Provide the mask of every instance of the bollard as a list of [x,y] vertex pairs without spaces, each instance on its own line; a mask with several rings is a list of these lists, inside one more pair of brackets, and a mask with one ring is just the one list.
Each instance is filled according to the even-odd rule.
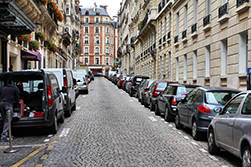
[[7,111],[8,115],[8,119],[9,131],[9,137],[10,147],[4,150],[4,153],[14,153],[18,151],[19,150],[13,150],[12,147],[12,142],[11,127],[10,114],[10,110]]

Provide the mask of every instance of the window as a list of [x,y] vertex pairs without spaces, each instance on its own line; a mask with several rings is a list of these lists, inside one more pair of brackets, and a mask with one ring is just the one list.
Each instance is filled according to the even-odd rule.
[[90,48],[86,47],[84,49],[84,54],[88,54],[89,53],[88,49]]
[[245,100],[241,113],[244,114],[251,114],[251,95],[249,94]]
[[197,50],[193,51],[193,78],[196,79],[197,77]]
[[106,20],[106,23],[108,23],[108,18],[104,19]]
[[69,5],[66,5],[66,14],[69,15],[70,15],[70,9]]
[[95,47],[95,54],[99,54],[99,47]]
[[162,57],[160,57],[160,64],[159,69],[160,67],[160,71],[159,75],[161,75],[159,77],[161,80],[162,76]]
[[106,65],[109,65],[109,58],[106,58]]
[[221,75],[227,75],[227,51],[228,47],[227,44],[228,46],[227,41],[227,39],[225,39],[221,41]]
[[211,0],[206,0],[206,13],[207,15],[211,14]]
[[237,112],[237,108],[238,109],[240,104],[245,96],[245,94],[242,94],[240,95],[230,102],[224,109],[223,113],[226,114],[235,114]]
[[184,57],[184,66],[183,79],[186,80],[187,78],[187,54],[185,54]]
[[99,64],[99,58],[95,58],[95,64]]
[[198,21],[198,0],[194,0],[194,23],[197,23]]
[[106,37],[106,44],[109,44],[109,37]]
[[85,23],[89,23],[89,18],[85,18]]
[[169,14],[169,32],[171,32],[172,22],[172,21],[171,18],[172,20],[171,16],[172,16],[170,12]]
[[84,64],[88,64],[88,58],[85,58],[84,60]]
[[239,73],[246,73],[246,70],[248,66],[248,36],[247,32],[246,32],[239,34]]
[[99,27],[95,27],[95,33],[98,34],[99,32]]
[[185,100],[189,103],[191,103],[193,98],[197,91],[195,90],[193,90],[189,93],[188,94],[185,99],[187,99]]
[[99,23],[99,18],[96,18],[96,23]]
[[109,27],[106,27],[106,33],[109,34]]
[[171,74],[171,52],[169,52],[168,66],[168,77],[170,80]]
[[106,50],[106,54],[110,55],[109,54],[109,48],[107,46]]
[[210,75],[210,45],[209,45],[205,47],[205,77],[209,77]]
[[84,43],[87,44],[89,43],[88,37],[85,37],[84,39]]
[[160,24],[160,38],[162,38],[162,21]]
[[179,13],[177,13],[176,16],[176,35],[179,35]]
[[177,56],[176,61],[176,81],[180,80],[179,79],[179,58]]
[[99,37],[95,37],[95,44],[99,44]]
[[166,35],[166,26],[167,22],[166,24],[167,21],[165,17],[164,24],[164,35]]
[[85,34],[86,34],[90,33],[88,31],[88,27],[85,27]]
[[188,15],[187,9],[188,9],[187,5],[185,5],[184,12],[184,30],[188,29],[187,28],[187,13]]

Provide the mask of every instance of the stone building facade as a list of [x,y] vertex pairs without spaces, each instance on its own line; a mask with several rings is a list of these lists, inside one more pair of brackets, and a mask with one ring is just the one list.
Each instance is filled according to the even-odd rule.
[[[132,48],[130,51],[133,58],[134,75],[146,75],[156,79],[166,79],[182,83],[195,84],[207,86],[217,86],[235,88],[243,90],[247,89],[247,68],[251,67],[250,46],[251,27],[250,16],[250,2],[247,0],[207,0],[203,1],[195,0],[123,0],[119,12],[120,30],[127,26],[122,17],[124,13],[129,13],[129,18],[128,22],[129,30],[128,35],[135,35],[134,42],[128,42]],[[124,60],[128,59],[128,52],[122,51],[119,57],[123,64]],[[124,40],[122,39],[119,45],[122,49]],[[126,61],[124,66],[129,66]]]
[[[29,20],[34,25],[33,28],[28,31],[24,31],[25,29],[18,31],[13,31],[5,33],[2,30],[2,41],[6,41],[7,45],[5,50],[5,46],[1,45],[0,48],[2,50],[1,55],[2,72],[9,71],[14,71],[26,69],[53,68],[63,68],[61,67],[76,69],[78,60],[80,53],[79,37],[80,25],[80,21],[79,0],[52,0],[48,1],[38,0],[15,0],[13,1],[0,1],[1,5],[0,10],[4,10],[4,4],[9,3],[14,3],[17,9],[18,10],[23,12],[26,17],[25,20]],[[7,21],[9,16],[5,16],[5,18],[0,21],[0,25],[5,26],[6,19]],[[28,26],[21,23],[20,22],[20,29]],[[68,9],[72,12],[66,13],[67,9]],[[53,46],[49,44],[54,44]]]
[[116,64],[114,63],[117,57],[118,41],[118,22],[110,17],[106,10],[108,6],[101,6],[99,7],[95,6],[93,7],[81,7],[81,46],[82,50],[80,60],[80,65],[87,66],[89,67],[93,74],[100,73],[104,74],[110,70],[114,70]]

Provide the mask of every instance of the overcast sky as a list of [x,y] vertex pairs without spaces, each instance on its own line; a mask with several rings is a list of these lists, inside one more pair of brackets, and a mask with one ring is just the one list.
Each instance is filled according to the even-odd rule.
[[122,2],[122,0],[80,0],[80,5],[82,5],[84,7],[90,7],[88,6],[94,7],[94,5],[95,1],[98,7],[101,5],[107,5],[108,14],[111,16],[109,17],[116,16],[119,10],[120,6],[120,2]]

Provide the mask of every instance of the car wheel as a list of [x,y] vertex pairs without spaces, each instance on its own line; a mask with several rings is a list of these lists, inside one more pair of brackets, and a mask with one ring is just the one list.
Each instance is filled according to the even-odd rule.
[[165,111],[165,116],[164,117],[165,121],[172,121],[173,120],[173,116],[171,115],[169,111],[168,106],[166,106]]
[[249,146],[246,146],[243,151],[242,156],[242,167],[250,167],[251,165],[251,150]]
[[[72,111],[69,105],[69,109],[66,111],[65,116],[70,117],[72,113],[71,111]],[[70,103],[71,105],[71,102]]]
[[130,97],[132,97],[133,96],[131,90],[129,93]]
[[138,99],[138,102],[141,102],[140,96]]
[[215,144],[214,136],[213,129],[210,129],[208,137],[208,152],[211,154],[217,154],[220,150]]
[[58,121],[58,122],[62,124],[63,122],[64,124],[65,117],[63,113],[62,115]]
[[181,129],[182,127],[181,123],[180,122],[180,117],[178,113],[177,112],[175,119],[175,123],[176,129]]
[[147,109],[148,105],[145,98],[144,101],[144,105]]
[[155,106],[155,115],[160,115],[157,103]]
[[151,100],[150,105],[150,111],[154,111],[155,107],[155,104],[154,106]]
[[50,133],[55,134],[57,133],[58,127],[57,121],[56,112],[53,119],[53,124],[52,125],[49,129]]
[[76,109],[76,98],[75,100],[73,108],[72,106],[72,111],[75,111]]
[[144,98],[142,96],[141,103],[143,106],[144,104]]
[[195,120],[194,120],[192,124],[192,136],[194,140],[197,140],[201,138],[201,133],[197,131],[197,124]]

